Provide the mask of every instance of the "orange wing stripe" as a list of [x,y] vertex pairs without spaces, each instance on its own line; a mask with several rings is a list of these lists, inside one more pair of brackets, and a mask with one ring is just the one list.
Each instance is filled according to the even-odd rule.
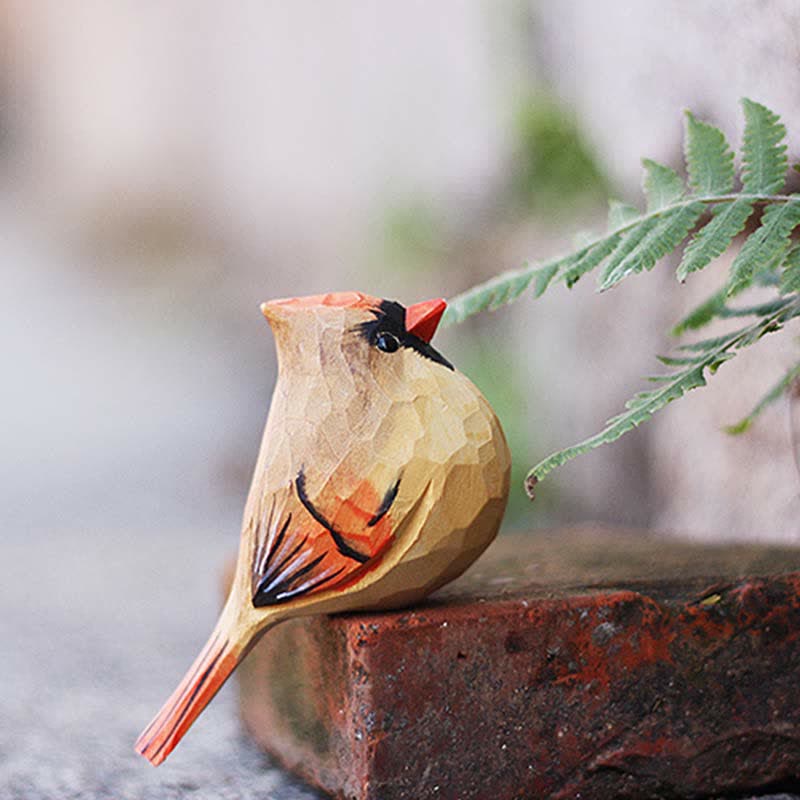
[[313,592],[335,588],[360,577],[366,569],[371,569],[391,540],[392,522],[388,512],[397,493],[399,481],[386,493],[379,504],[376,492],[368,481],[362,481],[350,497],[336,500],[331,521],[312,503],[306,492],[304,475],[301,469],[294,483],[297,498],[312,520],[293,518],[291,511],[281,520],[275,515],[275,500],[259,526],[252,573],[252,602],[257,607],[278,604]]

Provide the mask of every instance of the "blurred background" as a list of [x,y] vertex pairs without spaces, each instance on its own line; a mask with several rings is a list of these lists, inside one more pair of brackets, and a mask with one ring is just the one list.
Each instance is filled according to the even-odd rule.
[[[0,0],[0,228],[3,445],[0,458],[4,641],[17,641],[0,670],[8,669],[5,732],[27,724],[32,740],[0,738],[0,779],[29,798],[42,783],[25,764],[31,751],[57,791],[102,780],[76,756],[69,771],[57,754],[41,755],[48,735],[86,729],[113,756],[102,781],[143,780],[129,744],[211,627],[221,562],[237,546],[239,520],[275,375],[273,343],[257,305],[273,297],[353,288],[406,302],[453,294],[499,272],[569,250],[576,231],[603,226],[608,196],[638,203],[641,156],[680,166],[684,107],[741,141],[739,97],[748,96],[781,113],[790,134],[790,157],[799,154],[800,7],[791,0],[612,1],[568,0],[442,0],[438,2],[175,2]],[[535,503],[525,498],[521,478],[535,461],[596,431],[635,392],[670,345],[666,330],[707,291],[722,263],[681,287],[667,264],[600,297],[590,279],[469,321],[438,335],[438,346],[484,390],[505,424],[516,465],[507,529],[529,529],[589,518],[702,538],[800,541],[800,498],[791,402],[777,403],[744,437],[727,437],[720,428],[740,418],[797,357],[789,336],[769,338],[644,428],[567,466],[542,483]],[[129,795],[168,797],[162,776]],[[110,736],[95,717],[101,707],[116,720]],[[208,759],[221,750],[209,724],[205,734]]]

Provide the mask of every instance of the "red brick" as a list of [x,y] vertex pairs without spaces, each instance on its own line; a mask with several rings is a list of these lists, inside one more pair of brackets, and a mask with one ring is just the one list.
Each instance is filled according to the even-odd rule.
[[497,543],[468,575],[415,610],[312,618],[285,623],[267,634],[240,668],[242,718],[256,740],[286,767],[337,797],[382,800],[553,798],[682,797],[753,790],[769,785],[792,785],[800,775],[800,702],[800,571],[800,550],[754,547],[709,548],[657,537],[584,528],[505,538]]

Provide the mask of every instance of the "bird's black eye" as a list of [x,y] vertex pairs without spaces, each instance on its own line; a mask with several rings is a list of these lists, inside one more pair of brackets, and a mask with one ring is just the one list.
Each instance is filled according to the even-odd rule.
[[400,343],[396,336],[387,332],[380,332],[377,336],[375,341],[378,348],[383,351],[388,353],[392,353],[398,350],[400,346]]

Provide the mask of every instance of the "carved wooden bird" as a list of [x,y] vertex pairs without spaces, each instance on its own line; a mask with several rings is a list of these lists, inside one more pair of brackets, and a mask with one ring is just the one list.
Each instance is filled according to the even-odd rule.
[[277,346],[279,373],[244,514],[240,548],[232,588],[212,636],[171,697],[137,740],[136,750],[158,766],[170,753],[240,661],[268,628],[291,617],[356,609],[385,609],[414,603],[463,572],[495,538],[505,508],[509,485],[510,456],[500,423],[480,391],[429,343],[447,304],[439,299],[408,306],[351,291],[267,302],[261,307],[273,330]]

